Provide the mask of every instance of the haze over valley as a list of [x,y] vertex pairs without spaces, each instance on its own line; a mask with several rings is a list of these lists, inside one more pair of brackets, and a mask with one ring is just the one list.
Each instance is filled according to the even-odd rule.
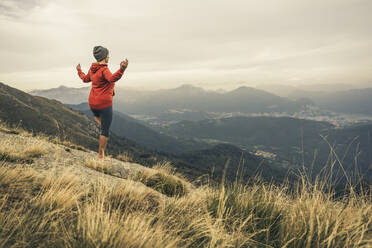
[[[372,88],[354,89],[332,92],[328,91],[309,93],[295,97],[284,97],[271,92],[250,87],[240,87],[234,90],[221,92],[205,89],[191,85],[182,85],[181,87],[152,91],[141,90],[129,87],[118,86],[116,91],[117,96],[115,104],[119,112],[121,112],[155,125],[166,125],[178,120],[201,120],[207,118],[222,118],[238,116],[266,116],[289,117],[330,122],[337,127],[344,127],[359,123],[367,123],[371,121],[372,112],[369,107],[372,103]],[[42,96],[60,101],[66,104],[80,104],[86,102],[90,91],[90,87],[72,88],[62,86],[45,90],[34,90],[29,92],[30,94]]]
[[[326,91],[305,97],[291,98],[276,95],[263,90],[247,87],[240,87],[231,91],[219,92],[205,89],[191,85],[183,85],[179,87],[152,91],[142,91],[117,87],[116,96],[113,132],[120,136],[128,138],[148,148],[168,153],[179,154],[207,149],[219,144],[230,144],[260,157],[277,167],[285,169],[300,167],[304,162],[307,166],[313,164],[313,169],[319,172],[326,164],[332,145],[336,145],[338,151],[344,158],[344,162],[351,163],[355,158],[355,149],[360,151],[358,164],[368,178],[371,170],[371,161],[369,149],[370,141],[366,138],[372,130],[372,115],[367,108],[361,106],[367,106],[372,98],[372,92],[368,89],[355,89],[333,92]],[[90,88],[77,88],[59,87],[54,89],[34,91],[29,93],[56,99],[66,103],[73,99],[83,101],[78,104],[67,104],[67,106],[81,111],[92,118],[87,102],[81,95],[88,96]],[[77,96],[76,92],[80,92],[80,99]]]

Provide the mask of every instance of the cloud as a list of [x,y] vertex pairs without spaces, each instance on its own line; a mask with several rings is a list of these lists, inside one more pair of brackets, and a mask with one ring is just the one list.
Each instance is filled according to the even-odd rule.
[[235,84],[238,80],[250,83],[265,82],[292,83],[294,78],[303,83],[326,83],[357,80],[370,81],[372,35],[370,31],[372,2],[368,0],[316,0],[312,1],[278,0],[247,0],[225,1],[197,0],[181,1],[163,0],[151,1],[147,0],[81,1],[64,0],[44,1],[40,0],[22,1],[13,1],[3,0],[0,5],[0,32],[4,38],[0,39],[0,54],[7,59],[0,61],[0,80],[16,82],[20,88],[31,87],[48,88],[53,80],[57,86],[61,84],[72,85],[79,83],[74,70],[76,64],[80,62],[86,71],[93,60],[92,47],[99,44],[109,47],[111,56],[110,67],[115,71],[119,62],[127,57],[130,62],[125,82],[153,87],[194,82],[207,85],[216,84]]
[[32,10],[33,8],[38,7],[42,7],[46,4],[46,0],[2,0],[2,2],[0,2],[0,16],[4,16],[12,18],[19,18],[23,16],[23,15],[27,15],[27,12]]

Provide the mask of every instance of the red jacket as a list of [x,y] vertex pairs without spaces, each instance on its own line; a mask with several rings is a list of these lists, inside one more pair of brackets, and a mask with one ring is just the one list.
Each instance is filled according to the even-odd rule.
[[91,67],[86,75],[81,71],[83,70],[78,70],[78,75],[84,82],[88,82],[92,81],[92,87],[90,93],[88,103],[89,101],[90,108],[95,109],[100,109],[112,106],[113,102],[113,96],[115,95],[114,90],[115,82],[119,80],[122,76],[125,70],[122,67],[113,74],[110,71],[106,64],[92,63]]

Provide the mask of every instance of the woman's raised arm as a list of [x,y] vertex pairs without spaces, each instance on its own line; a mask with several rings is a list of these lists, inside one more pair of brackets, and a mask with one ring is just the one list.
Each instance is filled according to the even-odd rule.
[[120,68],[113,74],[111,72],[107,67],[103,72],[103,74],[106,80],[111,83],[118,81],[122,76],[124,72],[128,65],[128,61],[126,58],[126,60],[121,62],[120,64]]
[[76,67],[76,68],[78,72],[79,77],[84,81],[82,82],[86,82],[86,83],[91,81],[89,73],[89,70],[86,76],[83,72],[82,72],[80,64],[79,63]]

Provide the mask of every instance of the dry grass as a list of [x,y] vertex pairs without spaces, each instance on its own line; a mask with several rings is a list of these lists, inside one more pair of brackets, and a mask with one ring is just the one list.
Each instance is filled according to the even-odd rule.
[[83,151],[87,151],[89,150],[80,145],[77,145],[67,140],[67,138],[65,137],[61,139],[60,137],[54,137],[42,133],[38,133],[36,134],[32,132],[26,130],[20,127],[20,125],[16,126],[11,126],[5,123],[0,121],[0,132],[4,132],[10,134],[15,134],[24,137],[35,137],[35,136],[40,140],[53,143],[55,144],[59,144],[64,146],[68,149],[74,149]]
[[[81,183],[82,178],[73,176],[66,167],[63,173],[58,175],[53,170],[42,178],[35,170],[22,168],[11,168],[3,165],[0,169],[0,247],[227,247],[372,247],[372,208],[371,195],[350,195],[336,201],[329,195],[314,187],[310,187],[302,182],[298,186],[298,191],[290,193],[284,186],[279,187],[261,182],[257,182],[247,186],[237,183],[230,186],[214,188],[207,185],[196,188],[188,188],[189,192],[181,197],[167,197],[139,183],[129,180],[119,180],[115,183],[103,177],[83,187]],[[153,173],[171,173],[167,176],[176,177],[168,165],[157,165]]]
[[50,170],[49,175],[46,176],[41,182],[42,185],[36,199],[36,201],[39,205],[48,209],[71,209],[76,207],[77,201],[83,196],[83,192],[79,189],[80,185],[80,179],[73,175],[67,167],[60,175],[56,176],[57,174],[54,170]]
[[145,169],[137,173],[132,179],[133,180],[141,182],[147,186],[156,190],[168,196],[183,196],[188,192],[191,185],[179,174],[176,174],[174,168],[167,162],[163,163],[159,163],[153,166],[152,169]]
[[131,156],[128,152],[124,152],[124,153],[117,155],[116,158],[117,159],[124,162],[129,162],[133,161],[133,159],[132,154]]
[[65,146],[67,151],[70,147],[70,149],[74,149],[82,151],[88,151],[87,149],[80,145],[77,145],[65,139],[64,140],[57,137],[52,138],[48,137],[47,140],[55,144],[59,144]]
[[101,160],[89,158],[85,160],[84,165],[88,167],[103,173],[108,174],[112,172],[112,168],[109,162],[108,162]]
[[[324,189],[328,182],[320,180],[310,183],[305,175],[301,175],[296,188],[290,190],[286,185],[277,186],[257,180],[244,184],[237,182],[231,185],[223,184],[217,187],[206,185],[195,188],[173,169],[169,163],[155,164],[152,169],[146,168],[129,180],[117,179],[111,181],[108,175],[86,183],[84,175],[78,176],[67,167],[60,166],[58,170],[49,170],[45,175],[21,163],[13,163],[10,167],[6,161],[11,158],[20,162],[44,154],[47,150],[46,143],[35,140],[15,146],[11,140],[0,140],[0,154],[6,154],[0,162],[0,247],[216,247],[307,247],[372,247],[372,193],[351,194],[336,199],[332,191],[326,193]],[[110,174],[112,169],[109,162],[91,159],[84,161],[84,165],[104,173]]]
[[27,131],[20,126],[20,122],[18,126],[11,126],[5,123],[0,120],[0,131],[11,134],[16,134],[25,137],[31,137],[35,135],[31,132]]
[[33,140],[25,139],[22,144],[14,143],[11,138],[5,138],[0,140],[0,160],[3,160],[11,162],[19,162],[32,163],[34,158],[40,157],[47,152],[47,147],[45,143],[39,140]]

